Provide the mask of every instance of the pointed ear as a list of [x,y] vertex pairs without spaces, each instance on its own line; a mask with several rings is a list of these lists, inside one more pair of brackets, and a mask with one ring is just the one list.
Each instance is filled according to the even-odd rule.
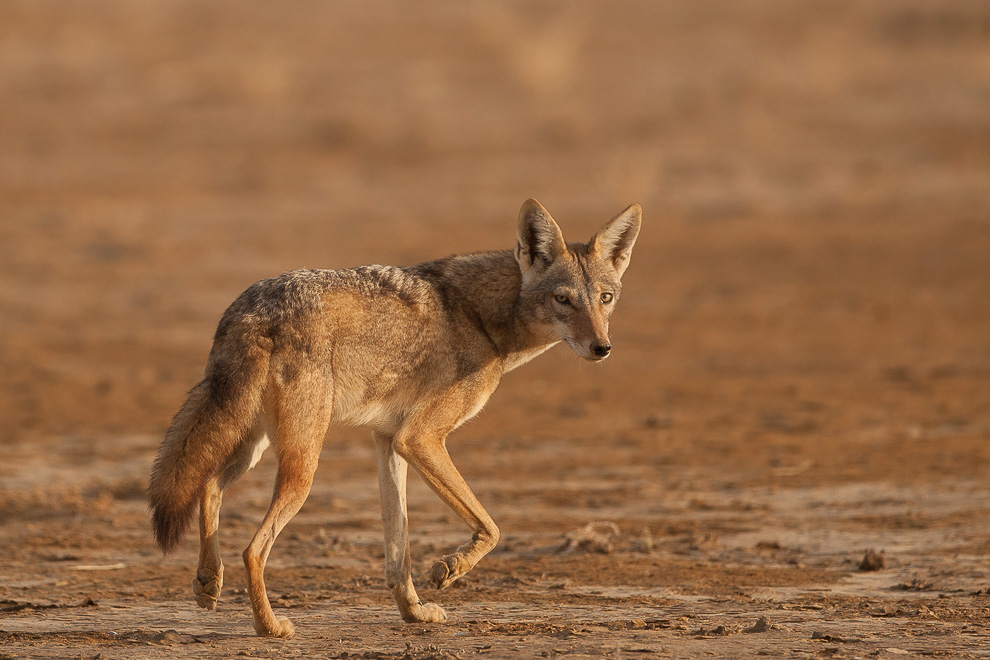
[[589,243],[590,252],[611,263],[621,278],[629,263],[631,252],[639,233],[641,225],[642,209],[638,204],[632,204],[621,213],[608,222],[594,235]]
[[534,199],[529,199],[520,208],[515,257],[524,272],[537,265],[543,266],[550,263],[566,251],[566,245],[559,227],[541,204]]

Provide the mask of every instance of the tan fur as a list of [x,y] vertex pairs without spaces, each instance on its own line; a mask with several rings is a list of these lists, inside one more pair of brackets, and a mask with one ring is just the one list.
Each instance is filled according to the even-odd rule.
[[253,285],[228,308],[219,324],[205,374],[174,419],[153,466],[149,490],[156,540],[166,554],[175,548],[199,505],[201,549],[194,589],[199,605],[213,610],[221,591],[223,570],[218,541],[219,511],[224,490],[254,465],[270,441],[278,458],[278,471],[272,502],[259,530],[243,553],[256,631],[264,636],[291,637],[293,624],[272,612],[264,584],[264,567],[274,540],[307,498],[330,421],[371,427],[375,439],[385,536],[385,574],[403,619],[408,622],[444,621],[446,614],[438,605],[420,602],[411,579],[405,493],[408,464],[471,527],[473,538],[432,565],[431,580],[441,590],[473,568],[497,543],[499,530],[453,465],[445,447],[447,434],[480,411],[503,375],[562,340],[583,358],[600,361],[609,354],[608,318],[619,296],[620,281],[640,228],[641,208],[634,204],[607,223],[587,244],[566,244],[556,223],[538,202],[529,199],[520,210],[516,250],[456,256],[407,268],[372,266],[343,270],[294,271]]

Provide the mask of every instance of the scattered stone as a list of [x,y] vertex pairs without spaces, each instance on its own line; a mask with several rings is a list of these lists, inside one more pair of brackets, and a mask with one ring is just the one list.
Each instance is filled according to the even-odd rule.
[[768,616],[760,616],[754,624],[754,625],[743,630],[744,633],[762,633],[767,632],[772,629],[773,626]]
[[583,527],[567,534],[565,542],[558,550],[559,553],[589,552],[603,554],[610,554],[614,549],[613,542],[619,538],[621,533],[617,525],[610,521],[591,522]]
[[737,632],[737,629],[723,625],[718,625],[717,627],[710,629],[701,628],[693,634],[698,637],[728,636]]
[[893,590],[908,591],[925,591],[933,589],[932,583],[920,578],[913,578],[910,582],[898,584],[890,588]]
[[866,552],[858,567],[859,570],[866,572],[878,571],[885,568],[885,558],[882,552],[878,553],[872,549],[866,550]]
[[880,606],[868,612],[869,616],[877,618],[891,618],[900,616],[904,613],[900,608],[884,606]]
[[151,641],[155,641],[164,645],[179,644],[193,643],[197,642],[196,638],[190,635],[182,634],[174,630],[167,630],[154,637]]
[[656,630],[670,628],[670,619],[620,619],[611,621],[602,626],[593,626],[590,628],[584,628],[583,631],[602,631],[609,630],[613,631],[624,630]]
[[834,643],[851,643],[860,642],[863,640],[850,638],[843,638],[838,636],[830,635],[820,631],[813,631],[811,638],[813,640]]

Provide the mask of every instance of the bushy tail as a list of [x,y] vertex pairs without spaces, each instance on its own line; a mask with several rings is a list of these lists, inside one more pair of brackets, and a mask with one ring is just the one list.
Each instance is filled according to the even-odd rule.
[[188,398],[173,419],[153,465],[148,492],[156,541],[164,554],[169,554],[182,538],[190,523],[208,480],[223,466],[255,424],[261,407],[262,386],[268,368],[260,360],[252,363],[243,362],[233,371],[211,364],[206,378],[190,391]]

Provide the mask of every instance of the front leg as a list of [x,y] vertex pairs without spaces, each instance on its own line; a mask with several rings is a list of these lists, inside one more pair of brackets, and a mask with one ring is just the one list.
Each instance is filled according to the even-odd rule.
[[406,494],[407,472],[407,462],[394,451],[392,437],[375,433],[376,450],[385,541],[385,568],[386,580],[400,611],[402,617],[407,623],[424,622],[441,622],[447,619],[445,611],[437,604],[420,602],[411,577],[411,560],[409,544]]
[[421,427],[409,424],[396,436],[395,447],[397,452],[417,470],[432,490],[466,522],[474,532],[472,540],[458,548],[456,552],[443,557],[432,566],[431,579],[438,589],[445,589],[457,579],[471,570],[477,562],[494,548],[499,538],[499,530],[453,464],[445,447],[445,435],[431,434]]

